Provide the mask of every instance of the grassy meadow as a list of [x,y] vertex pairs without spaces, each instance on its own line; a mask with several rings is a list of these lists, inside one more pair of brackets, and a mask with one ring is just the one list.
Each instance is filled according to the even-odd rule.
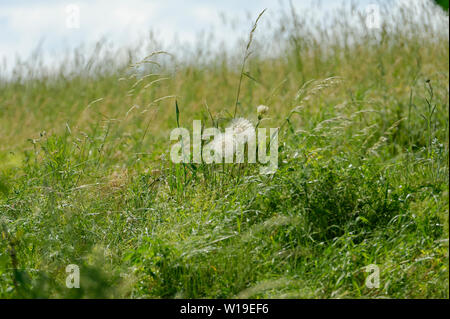
[[[40,60],[39,53],[16,63],[10,75],[0,77],[0,298],[449,298],[449,61],[448,13],[426,4],[423,8],[420,22],[406,9],[377,29],[368,29],[362,16],[352,22],[343,10],[330,19],[331,28],[312,22],[288,6],[276,15],[264,12],[252,33],[237,35],[234,50],[212,50],[214,38],[206,36],[197,47],[160,51],[155,39],[143,60],[129,47],[121,60],[118,52],[99,42],[92,52],[74,51],[50,71]],[[235,115],[257,122],[256,107],[261,104],[270,107],[259,127],[280,127],[278,170],[270,175],[259,174],[259,164],[173,164],[170,159],[170,131],[179,125],[192,131],[192,120],[201,119],[204,126],[224,128]],[[81,278],[80,289],[66,288],[66,265],[79,265]],[[366,266],[376,264],[380,270],[380,288],[366,287]],[[383,15],[389,18],[389,8],[383,8]],[[256,18],[247,22],[249,32]]]

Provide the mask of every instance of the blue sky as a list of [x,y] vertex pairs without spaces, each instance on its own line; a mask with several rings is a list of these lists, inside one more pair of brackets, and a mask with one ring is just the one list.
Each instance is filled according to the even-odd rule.
[[[181,41],[195,43],[197,33],[202,30],[217,30],[217,36],[225,38],[236,36],[236,32],[246,34],[250,25],[250,21],[264,8],[268,9],[265,19],[276,13],[280,5],[280,0],[194,0],[188,1],[166,0],[75,0],[71,1],[41,0],[34,1],[16,0],[0,0],[0,57],[12,62],[17,54],[27,58],[40,42],[43,52],[52,52],[56,55],[65,49],[76,47],[82,43],[94,43],[104,35],[117,46],[127,45],[134,42],[152,29],[159,38],[170,42],[176,34]],[[320,19],[325,17],[326,10],[332,10],[339,5],[338,1],[328,0],[320,0],[321,9],[318,9],[317,0],[292,0],[294,6],[301,12],[307,12]],[[69,14],[66,10],[68,5],[76,5],[79,9],[79,28],[67,28]],[[237,30],[232,31],[221,24],[220,13],[239,19]],[[362,8],[372,3],[399,3],[405,0],[354,0],[358,7]],[[284,5],[288,5],[288,0],[281,1]]]

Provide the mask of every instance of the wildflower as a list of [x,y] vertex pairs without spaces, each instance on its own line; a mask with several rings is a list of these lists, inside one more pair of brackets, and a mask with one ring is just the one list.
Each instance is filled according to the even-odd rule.
[[269,109],[270,108],[264,105],[260,105],[257,107],[257,111],[258,119],[261,119],[264,114],[268,112]]
[[237,136],[242,136],[254,133],[254,128],[251,122],[244,118],[237,118],[232,121],[230,126],[228,127],[232,129],[233,133]]
[[221,133],[214,138],[209,144],[215,153],[220,153],[222,158],[227,154],[234,154],[237,150],[240,143],[247,143],[252,140],[255,136],[255,131],[254,127],[251,122],[246,119],[242,118],[237,118],[232,121],[230,125],[226,128],[225,133]]

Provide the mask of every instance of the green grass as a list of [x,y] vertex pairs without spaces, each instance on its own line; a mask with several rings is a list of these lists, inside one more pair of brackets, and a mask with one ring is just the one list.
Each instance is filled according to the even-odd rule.
[[[436,12],[426,7],[429,19],[418,24],[407,11],[392,25],[386,25],[380,34],[369,30],[359,33],[347,23],[331,31],[309,23],[289,10],[275,22],[265,42],[258,42],[258,28],[254,33],[249,56],[242,67],[242,52],[205,56],[199,50],[194,63],[180,58],[193,52],[172,52],[172,58],[161,52],[148,59],[162,63],[128,68],[129,63],[137,61],[131,50],[128,63],[119,63],[109,51],[107,59],[89,58],[69,60],[55,74],[48,74],[31,63],[17,64],[14,77],[0,81],[0,298],[84,298],[107,297],[144,298],[448,298],[449,118],[448,104],[449,68],[449,48],[448,29],[435,30],[429,26]],[[179,125],[191,129],[193,119],[201,119],[205,126],[212,126],[211,119],[223,128],[234,112],[256,122],[256,105],[267,104],[271,109],[260,127],[281,127],[279,142],[279,168],[274,175],[260,175],[258,164],[233,165],[173,164],[170,160],[170,130],[177,126],[174,95],[179,105]],[[81,289],[65,288],[67,264],[78,264],[81,272]],[[367,289],[365,266],[372,264],[380,266],[380,288]],[[274,58],[260,54],[273,45],[280,49]]]

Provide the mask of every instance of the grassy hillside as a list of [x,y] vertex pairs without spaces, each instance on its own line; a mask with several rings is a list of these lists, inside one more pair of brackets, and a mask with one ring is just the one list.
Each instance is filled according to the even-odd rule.
[[[0,81],[0,298],[66,297],[185,298],[267,297],[272,298],[448,298],[449,128],[449,60],[448,16],[437,20],[439,9],[426,7],[420,22],[407,10],[380,29],[368,29],[361,18],[354,23],[338,12],[331,22],[333,29],[313,23],[287,7],[274,22],[265,13],[259,21],[272,23],[268,32],[260,33],[258,28],[232,52],[208,52],[208,44],[190,51],[156,52],[140,63],[132,49],[126,61],[116,59],[117,52],[99,47],[89,56],[76,52],[50,73],[39,62],[38,56],[17,64],[11,76]],[[192,131],[192,120],[201,119],[205,126],[225,127],[232,117],[237,100],[237,115],[257,123],[256,106],[264,103],[270,109],[260,127],[279,127],[279,168],[274,175],[260,175],[259,164],[232,165],[174,164],[170,161],[170,131],[177,126],[175,99],[179,106],[179,124]],[[81,289],[69,289],[65,287],[67,264],[78,264],[81,274]],[[380,270],[380,288],[366,288],[366,265],[377,264]],[[242,64],[247,42],[252,53]]]

